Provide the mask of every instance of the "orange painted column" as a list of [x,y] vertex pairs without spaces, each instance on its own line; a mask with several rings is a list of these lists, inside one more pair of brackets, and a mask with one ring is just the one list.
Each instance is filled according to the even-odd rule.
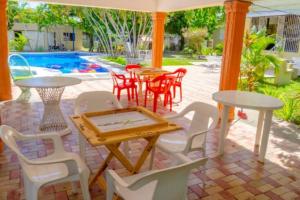
[[[225,7],[226,17],[226,23],[224,41],[224,48],[222,62],[220,81],[219,89],[220,91],[225,90],[236,90],[237,88],[240,70],[241,59],[243,44],[243,40],[245,24],[246,16],[248,9],[252,2],[241,1],[237,0],[231,0],[224,3]],[[234,117],[234,109],[230,109],[230,117],[231,121]]]
[[8,65],[8,34],[7,23],[6,10],[7,0],[0,0],[0,51],[0,101],[6,100],[10,100],[12,98],[11,85],[11,80],[10,73]]
[[164,26],[166,15],[166,13],[162,12],[154,12],[156,13],[152,13],[153,26],[152,41],[152,67],[155,68],[161,68],[162,66],[163,53],[164,39]]
[[[0,52],[0,101],[12,99],[10,76],[10,72],[8,66],[8,39],[6,11],[7,0],[0,0]],[[0,153],[3,152],[4,146],[4,145],[0,138]],[[0,125],[1,123],[1,114],[0,116]]]

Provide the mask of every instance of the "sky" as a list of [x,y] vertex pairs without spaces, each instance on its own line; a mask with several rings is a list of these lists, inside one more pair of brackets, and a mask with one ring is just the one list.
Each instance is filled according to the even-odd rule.
[[28,7],[35,8],[42,3],[38,2],[26,2],[28,6]]

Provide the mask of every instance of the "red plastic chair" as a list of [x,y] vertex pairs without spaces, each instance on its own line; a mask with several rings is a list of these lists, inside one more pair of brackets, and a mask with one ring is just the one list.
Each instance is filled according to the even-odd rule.
[[152,80],[148,80],[146,83],[146,88],[144,101],[144,105],[146,108],[147,104],[147,97],[149,92],[152,92],[153,94],[153,112],[156,112],[157,108],[158,97],[162,94],[164,95],[164,106],[166,106],[169,100],[170,107],[170,111],[172,111],[172,96],[170,90],[171,86],[172,87],[174,80],[174,78],[175,77],[164,74],[155,78]]
[[[127,91],[128,101],[132,100],[131,99],[131,95],[132,95],[132,99],[134,99],[134,93],[136,97],[136,102],[138,106],[138,101],[137,88],[136,84],[130,78],[126,78],[123,74],[116,74],[116,73],[112,71],[111,73],[113,81],[113,94],[115,94],[115,90],[117,89],[117,97],[119,101],[120,99],[121,90],[122,90],[126,89]],[[130,89],[131,91],[133,93],[130,93]]]
[[179,87],[180,89],[180,101],[182,101],[182,80],[185,75],[187,72],[188,71],[184,68],[178,68],[178,69],[171,73],[167,73],[169,74],[167,75],[174,76],[175,80],[174,78],[173,89],[173,98],[177,97],[176,96],[176,87]]
[[143,67],[137,64],[129,64],[125,66],[125,71],[129,73],[130,74],[130,78],[134,81],[136,82],[138,79],[138,78],[134,72],[133,70],[136,69],[140,69]]

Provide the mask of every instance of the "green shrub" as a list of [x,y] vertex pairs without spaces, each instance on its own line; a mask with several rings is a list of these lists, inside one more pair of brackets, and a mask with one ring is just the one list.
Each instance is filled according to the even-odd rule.
[[214,51],[216,55],[221,56],[223,54],[224,44],[222,43],[218,43],[215,47]]
[[28,42],[28,40],[23,34],[19,33],[17,33],[17,37],[14,38],[16,39],[9,41],[9,49],[13,51],[23,51],[24,49],[24,48]]
[[278,87],[270,85],[270,83],[264,83],[263,85],[261,82],[257,88],[257,91],[264,94],[278,98],[282,101],[284,105],[282,109],[276,110],[273,114],[280,119],[294,123],[300,125],[300,89],[298,85],[298,81],[297,81],[293,84],[295,85],[291,84],[284,87]]

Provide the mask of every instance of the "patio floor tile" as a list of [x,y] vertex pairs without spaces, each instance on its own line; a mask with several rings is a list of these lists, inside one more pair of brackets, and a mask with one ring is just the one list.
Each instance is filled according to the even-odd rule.
[[[300,150],[298,140],[293,140],[282,136],[280,131],[285,128],[274,119],[265,164],[257,163],[258,156],[253,151],[255,136],[255,126],[250,122],[239,121],[232,125],[226,143],[224,156],[216,157],[217,151],[219,128],[209,133],[207,137],[207,155],[209,159],[205,167],[193,170],[188,182],[188,200],[205,199],[257,199],[261,200],[268,199],[296,199],[300,197]],[[174,105],[174,112],[177,112],[193,101],[201,101],[216,105],[211,99],[211,94],[218,90],[219,72],[211,72],[201,66],[188,67],[188,73],[184,81],[184,100],[180,103]],[[43,106],[36,92],[32,90],[33,94],[30,104],[23,104],[15,102],[6,102],[2,113],[3,123],[9,125],[26,134],[32,134],[36,133],[43,110]],[[21,171],[17,156],[7,149],[0,156],[0,200],[15,200],[24,199],[24,191]],[[84,81],[82,84],[66,88],[61,105],[62,110],[73,133],[63,137],[64,145],[66,150],[78,153],[78,131],[67,116],[73,114],[74,99],[82,92],[86,91],[99,90],[111,91],[111,80],[97,80],[93,81]],[[73,194],[70,183],[44,186],[39,192],[39,198],[45,200],[77,200],[82,199],[79,183],[76,183],[79,189],[77,194]],[[45,156],[53,151],[53,146],[51,142],[37,140],[29,142],[19,142],[23,153],[28,157],[33,159]],[[103,147],[94,148],[87,144],[86,151],[86,161],[91,170],[95,172],[107,154],[107,150]],[[172,165],[172,158],[164,153],[157,151],[155,157],[155,168],[164,168]],[[129,142],[130,149],[131,161],[136,160],[140,151],[145,145],[144,140],[138,140]],[[91,191],[92,199],[105,200],[105,194],[95,185]],[[115,168],[118,174],[125,176],[129,174],[117,161],[109,166]],[[134,103],[128,103],[125,96],[122,96],[121,103],[125,106],[134,106]],[[164,115],[174,114],[159,106],[159,114]],[[196,152],[189,155],[193,159],[201,157],[201,153]],[[147,160],[141,171],[147,171],[149,161]],[[14,96],[19,95],[19,89],[14,86]],[[289,126],[285,132],[292,130]]]

